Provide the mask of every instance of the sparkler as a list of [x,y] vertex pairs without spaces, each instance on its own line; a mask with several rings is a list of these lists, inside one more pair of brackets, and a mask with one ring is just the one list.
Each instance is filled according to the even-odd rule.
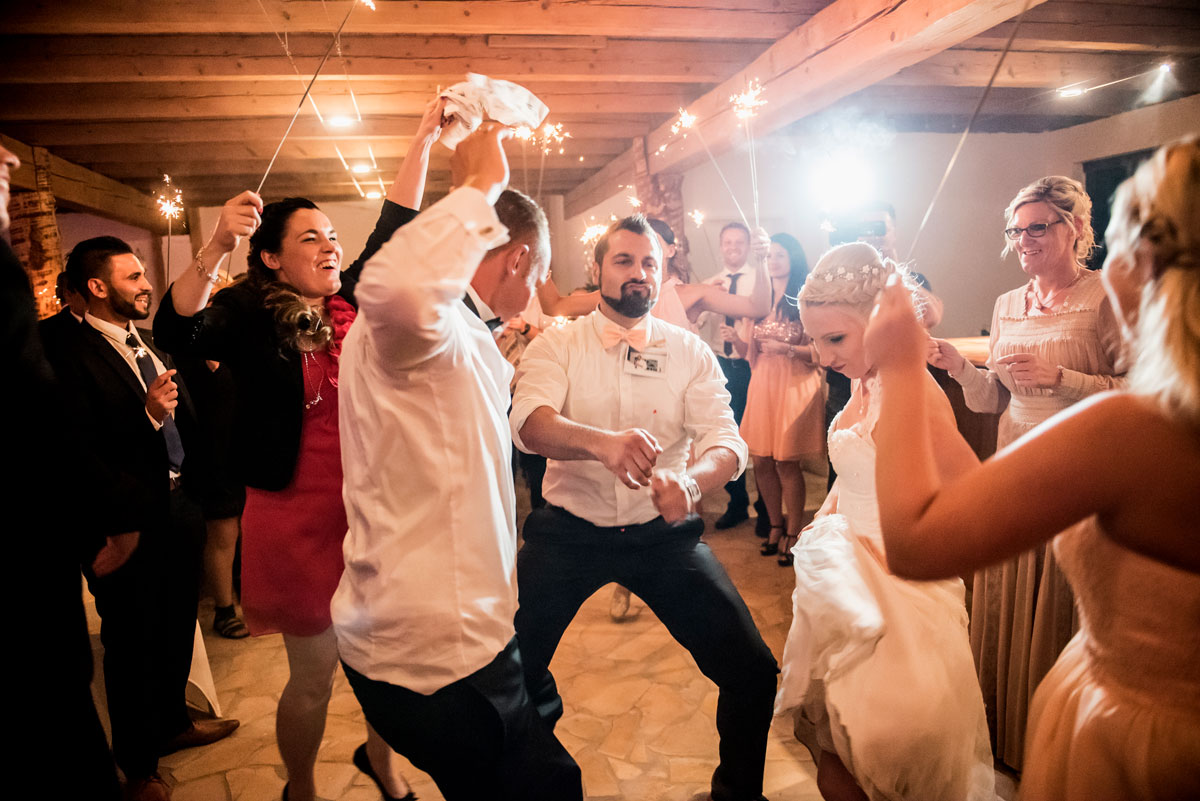
[[570,138],[570,133],[563,130],[562,123],[551,125],[547,122],[532,140],[541,147],[541,157],[539,167],[537,198],[541,200],[541,195],[545,158],[553,149],[557,148],[559,154],[563,154],[565,150],[563,143],[565,139]]
[[671,129],[673,134],[683,133],[685,139],[688,132],[694,132],[704,148],[717,173],[728,192],[743,223],[749,228],[749,222],[730,185],[702,134],[700,128],[696,125],[697,117],[680,108],[678,120],[673,124]]
[[155,197],[159,211],[167,221],[168,231],[167,235],[166,256],[165,268],[167,285],[169,286],[171,281],[170,259],[171,255],[172,221],[180,217],[183,208],[181,191],[173,185],[169,175],[163,174],[164,189]]
[[751,121],[757,113],[757,109],[767,103],[761,98],[762,88],[756,80],[750,82],[745,91],[730,98],[735,114],[742,122],[746,130],[755,222],[755,228],[759,228],[759,201],[758,180],[754,139]]
[[375,10],[375,3],[371,0],[353,0],[344,18],[334,34],[332,39],[310,81],[309,81],[285,132],[276,149],[255,192],[261,195],[262,188],[299,114],[310,95],[312,87],[333,50],[339,40],[341,33],[357,5],[360,1],[371,10]]
[[687,215],[698,228],[702,227],[705,219],[705,213],[699,209],[696,209]]

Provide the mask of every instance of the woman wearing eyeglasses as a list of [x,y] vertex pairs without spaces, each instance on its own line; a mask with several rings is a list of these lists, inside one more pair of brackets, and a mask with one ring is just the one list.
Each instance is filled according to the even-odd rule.
[[[1091,202],[1081,183],[1064,176],[1048,176],[1023,188],[1007,207],[1004,255],[1015,251],[1029,282],[997,298],[990,331],[990,354],[986,368],[975,368],[949,343],[934,338],[929,345],[928,363],[947,370],[963,387],[966,404],[976,412],[1001,413],[997,442],[1001,449],[1059,411],[1094,393],[1124,386],[1121,328],[1096,273],[1084,266],[1095,245],[1091,221]],[[1037,686],[1078,628],[1072,591],[1045,544],[1010,560],[975,573],[971,615],[971,642],[994,742],[996,758],[1020,770],[1029,702]]]

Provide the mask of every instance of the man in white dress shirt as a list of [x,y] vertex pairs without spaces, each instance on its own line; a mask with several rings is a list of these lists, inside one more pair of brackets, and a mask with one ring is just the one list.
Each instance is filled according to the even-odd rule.
[[[720,739],[720,763],[712,777],[712,797],[717,801],[760,799],[767,736],[778,668],[737,591],[708,547],[698,540],[704,525],[697,513],[699,498],[742,471],[748,453],[730,411],[725,381],[711,351],[698,336],[648,315],[661,285],[661,251],[655,234],[639,215],[614,223],[595,246],[602,300],[598,310],[562,328],[546,331],[528,347],[520,366],[509,426],[518,447],[549,458],[543,490],[548,506],[529,515],[518,560],[520,595],[517,624],[530,692],[541,716],[553,725],[562,712],[561,700],[548,667],[561,636],[583,602],[607,582],[619,582],[641,597],[720,689],[716,720]],[[697,459],[686,466],[693,443]]]
[[[345,571],[332,602],[332,616],[344,669],[370,723],[394,749],[433,777],[446,800],[569,801],[582,798],[580,769],[535,712],[526,693],[512,621],[517,604],[515,506],[507,416],[511,370],[482,320],[520,313],[547,270],[549,249],[545,215],[525,196],[511,192],[498,204],[509,174],[501,143],[509,130],[487,122],[458,146],[453,162],[460,187],[397,232],[365,265],[356,292],[359,312],[346,337],[340,362],[340,431],[349,531],[344,542]],[[501,220],[492,204],[520,212]],[[473,284],[472,311],[463,300]]]
[[[751,371],[745,352],[738,348],[738,336],[744,343],[750,334],[734,318],[724,317],[718,328],[718,334],[710,343],[726,380],[726,387],[730,395],[730,404],[735,421],[740,425],[745,408]],[[735,221],[727,224],[721,229],[719,239],[723,270],[705,283],[724,286],[731,294],[747,296],[753,293],[756,273],[746,265],[752,245],[750,231],[744,224]],[[749,500],[744,474],[740,473],[724,487],[730,496],[725,513],[714,523],[717,529],[730,528],[747,519]]]

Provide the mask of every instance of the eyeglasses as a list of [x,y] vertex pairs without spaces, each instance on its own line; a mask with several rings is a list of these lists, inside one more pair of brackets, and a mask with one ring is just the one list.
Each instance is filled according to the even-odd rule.
[[1027,233],[1031,238],[1039,238],[1045,235],[1048,229],[1052,226],[1063,222],[1061,219],[1050,223],[1035,223],[1023,228],[1015,227],[1005,229],[1004,233],[1007,238],[1011,240],[1018,240],[1023,233]]

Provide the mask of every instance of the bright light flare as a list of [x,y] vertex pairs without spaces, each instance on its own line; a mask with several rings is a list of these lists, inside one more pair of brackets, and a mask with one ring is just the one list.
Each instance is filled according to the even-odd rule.
[[374,200],[382,198],[382,193],[377,190],[373,190],[366,193],[366,198]]
[[350,127],[355,123],[354,119],[348,116],[338,115],[327,118],[328,125],[333,128],[346,128]]
[[687,215],[698,228],[702,226],[705,219],[705,213],[699,209],[695,209]]
[[352,172],[356,174],[364,174],[370,171],[371,167],[364,163],[355,163],[351,168]]
[[362,0],[360,1],[372,11],[376,10],[376,6],[373,0]]
[[631,195],[627,196],[627,200],[631,206],[631,207],[635,209],[640,207],[642,203],[639,198],[635,195]]
[[857,150],[844,149],[830,153],[809,171],[809,189],[820,208],[836,212],[848,211],[875,197],[875,171]]
[[1081,96],[1087,92],[1087,88],[1077,87],[1059,89],[1058,92],[1059,96],[1063,98],[1072,98]]
[[1158,68],[1161,73],[1168,73],[1171,71],[1172,67],[1171,63],[1167,62],[1162,64]]

